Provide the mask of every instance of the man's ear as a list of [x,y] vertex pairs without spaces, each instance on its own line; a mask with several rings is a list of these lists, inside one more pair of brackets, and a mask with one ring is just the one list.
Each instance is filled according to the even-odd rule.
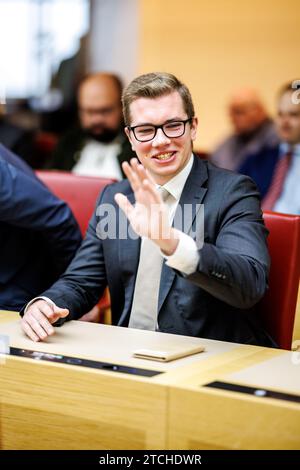
[[134,145],[131,134],[130,130],[126,127],[125,126],[124,130],[127,137],[131,145],[133,151],[135,151]]
[[191,124],[191,140],[193,141],[195,140],[197,135],[198,119],[197,117],[194,117]]

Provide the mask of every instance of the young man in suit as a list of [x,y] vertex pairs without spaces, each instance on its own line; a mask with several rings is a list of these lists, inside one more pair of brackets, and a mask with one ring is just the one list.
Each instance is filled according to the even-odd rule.
[[53,195],[35,175],[31,169],[26,163],[0,144],[0,287],[0,309],[17,311],[34,296],[38,295],[43,290],[51,286],[63,272],[69,264],[81,242],[81,237],[79,228],[68,206]]
[[[123,110],[128,138],[139,159],[122,165],[128,180],[107,187],[101,195],[98,208],[91,221],[87,236],[75,258],[62,278],[39,299],[35,299],[26,307],[21,326],[28,336],[35,341],[42,340],[54,333],[53,322],[76,318],[93,306],[108,284],[111,295],[112,321],[115,325],[156,330],[164,332],[255,344],[269,345],[273,342],[263,330],[252,308],[264,294],[267,286],[269,259],[266,243],[267,231],[263,224],[257,189],[249,178],[220,169],[193,156],[192,143],[196,136],[197,122],[189,89],[172,75],[165,73],[150,73],[139,77],[132,81],[123,93]],[[123,226],[124,212],[130,223],[129,232],[124,236]],[[197,222],[204,204],[204,224]],[[129,236],[131,229],[137,236]],[[112,208],[111,217],[106,215]]]

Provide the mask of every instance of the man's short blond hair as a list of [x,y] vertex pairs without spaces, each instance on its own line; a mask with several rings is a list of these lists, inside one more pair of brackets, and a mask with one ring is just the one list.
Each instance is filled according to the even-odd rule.
[[171,93],[177,91],[180,95],[183,102],[183,106],[188,118],[194,117],[194,107],[190,93],[187,87],[173,75],[169,73],[160,72],[150,73],[139,76],[132,81],[125,89],[122,96],[123,113],[125,124],[131,125],[130,106],[132,102],[139,98],[150,98],[154,99]]

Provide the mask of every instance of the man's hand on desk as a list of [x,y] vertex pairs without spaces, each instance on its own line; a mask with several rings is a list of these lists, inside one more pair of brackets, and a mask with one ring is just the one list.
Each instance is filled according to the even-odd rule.
[[34,341],[40,341],[45,339],[49,336],[54,334],[55,331],[52,325],[54,323],[61,318],[65,318],[69,313],[68,309],[61,308],[56,306],[55,304],[51,305],[44,300],[36,300],[28,309],[24,315],[21,321],[21,327],[28,337]]

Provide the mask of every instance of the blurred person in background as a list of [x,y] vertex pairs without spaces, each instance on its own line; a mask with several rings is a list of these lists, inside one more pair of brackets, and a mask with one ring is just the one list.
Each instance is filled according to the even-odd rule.
[[78,104],[79,126],[71,130],[62,137],[54,151],[53,158],[48,168],[70,171],[80,175],[108,177],[120,180],[124,176],[121,164],[125,161],[129,161],[135,154],[132,150],[123,130],[124,126],[122,116],[121,96],[122,92],[122,84],[118,76],[106,73],[97,73],[86,76],[80,84],[78,91]]
[[218,146],[211,156],[211,161],[218,166],[230,170],[242,172],[241,169],[249,156],[278,143],[275,127],[273,122],[269,117],[262,101],[256,90],[245,88],[235,92],[231,98],[229,104],[229,115],[234,129],[234,133]]
[[[278,135],[280,139],[279,144],[255,154],[248,160],[243,169],[245,173],[255,180],[260,190],[262,197],[262,208],[265,210],[272,210],[278,212],[296,214],[300,214],[300,108],[300,80],[285,84],[280,90],[278,95],[277,114],[276,123]],[[298,89],[292,85],[298,83]]]

